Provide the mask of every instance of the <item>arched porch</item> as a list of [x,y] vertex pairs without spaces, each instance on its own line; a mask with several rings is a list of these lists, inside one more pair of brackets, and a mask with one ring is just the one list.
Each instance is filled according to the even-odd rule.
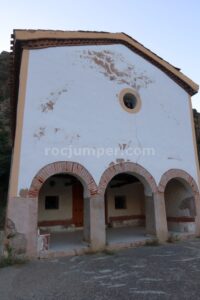
[[34,219],[32,224],[35,229],[34,234],[37,237],[33,246],[36,252],[41,256],[48,251],[51,252],[80,251],[80,248],[90,247],[93,241],[91,237],[90,222],[90,206],[91,196],[97,192],[97,187],[95,181],[86,169],[80,164],[73,162],[55,162],[44,167],[37,173],[32,182],[27,197],[35,199],[35,210],[37,211],[37,215]]
[[177,169],[172,169],[164,173],[160,181],[159,186],[159,190],[163,197],[165,201],[166,216],[168,232],[173,235],[174,234],[180,235],[185,234],[190,234],[199,235],[200,233],[199,208],[200,210],[200,199],[198,187],[193,177],[183,170]]
[[[161,224],[158,214],[162,209],[163,207],[157,200],[157,186],[153,177],[148,171],[138,164],[130,162],[126,162],[111,166],[102,175],[99,185],[99,192],[105,204],[105,215],[103,216],[105,225],[105,239],[107,244],[114,243],[122,243],[126,242],[131,243],[136,241],[144,240],[151,236],[160,238],[159,227]],[[155,210],[159,212],[156,215]]]

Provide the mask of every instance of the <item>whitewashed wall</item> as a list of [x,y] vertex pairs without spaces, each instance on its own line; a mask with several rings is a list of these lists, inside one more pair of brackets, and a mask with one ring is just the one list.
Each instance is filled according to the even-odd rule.
[[[145,204],[144,190],[143,185],[139,182],[140,183],[135,183],[126,185],[119,188],[108,188],[107,193],[107,197],[108,217],[130,216],[135,215],[145,215]],[[124,209],[115,209],[115,196],[126,196],[126,208]]]
[[[179,168],[189,172],[197,181],[197,172],[195,164],[195,159],[189,108],[188,94],[165,74],[150,63],[123,45],[104,45],[102,46],[84,46],[56,47],[38,50],[30,50],[25,110],[20,161],[20,170],[18,186],[18,190],[28,188],[35,174],[46,164],[56,161],[69,160],[78,162],[85,166],[92,175],[97,183],[105,169],[113,162],[120,158],[139,163],[152,174],[158,183],[162,174],[170,168]],[[99,147],[112,147],[119,150],[119,144],[126,144],[126,147],[147,147],[154,148],[156,155],[123,155],[123,153],[115,155],[106,155],[99,158],[92,156],[80,156],[74,155],[70,158],[65,155],[45,155],[45,149],[49,148],[84,147],[89,147],[95,149]],[[121,90],[128,87],[135,87],[141,96],[142,104],[141,110],[135,114],[130,114],[123,110],[119,102],[118,96]]]
[[[55,179],[54,177],[55,186],[50,187],[49,183],[51,179],[47,180],[44,185],[41,189],[39,196],[38,207],[38,221],[63,220],[68,220],[72,219],[72,187],[70,186],[65,186],[65,181],[67,180],[61,178]],[[57,209],[51,209],[46,210],[45,207],[45,197],[47,196],[59,196],[59,208]]]

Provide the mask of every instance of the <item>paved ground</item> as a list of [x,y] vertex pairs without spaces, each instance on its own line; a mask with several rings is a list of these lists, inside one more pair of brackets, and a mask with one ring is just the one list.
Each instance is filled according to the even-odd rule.
[[0,300],[27,300],[31,299],[40,300],[106,300],[150,299],[200,299],[200,239],[161,246],[148,246],[120,251],[113,254],[106,253],[38,261],[30,262],[22,266],[9,267],[0,269]]

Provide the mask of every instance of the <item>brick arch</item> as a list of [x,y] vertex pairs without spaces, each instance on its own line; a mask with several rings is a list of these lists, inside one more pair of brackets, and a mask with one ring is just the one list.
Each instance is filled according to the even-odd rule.
[[143,183],[145,188],[145,192],[150,194],[158,192],[157,191],[157,186],[155,180],[151,174],[143,167],[140,165],[136,163],[130,162],[124,162],[122,163],[116,164],[111,166],[105,170],[100,179],[98,191],[100,195],[104,195],[106,189],[108,185],[112,178],[118,174],[123,173],[127,173],[131,174],[139,179]]
[[57,162],[51,163],[45,166],[41,169],[39,171],[35,176],[32,181],[28,194],[28,197],[38,197],[39,192],[42,186],[47,179],[52,176],[59,173],[67,173],[72,175],[78,178],[82,183],[84,187],[85,193],[89,196],[93,195],[97,193],[97,186],[93,178],[89,172],[85,167],[78,163],[74,162],[62,161]]
[[199,197],[199,190],[194,178],[185,171],[180,169],[171,169],[169,170],[163,174],[159,183],[158,188],[159,192],[164,192],[167,184],[171,179],[178,179],[183,181],[187,183],[190,187],[194,195]]

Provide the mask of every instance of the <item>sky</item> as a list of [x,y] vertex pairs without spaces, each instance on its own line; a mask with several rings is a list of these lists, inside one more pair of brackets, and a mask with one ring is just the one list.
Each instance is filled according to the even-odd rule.
[[[10,47],[10,36],[14,28],[21,29],[46,29],[69,30],[110,31],[108,32],[124,32],[128,34],[161,57],[177,67],[180,67],[183,73],[200,85],[200,0],[99,0],[33,0],[10,0],[8,1],[0,0],[0,52],[4,50],[9,51]],[[191,97],[193,106],[200,112],[200,94]]]

